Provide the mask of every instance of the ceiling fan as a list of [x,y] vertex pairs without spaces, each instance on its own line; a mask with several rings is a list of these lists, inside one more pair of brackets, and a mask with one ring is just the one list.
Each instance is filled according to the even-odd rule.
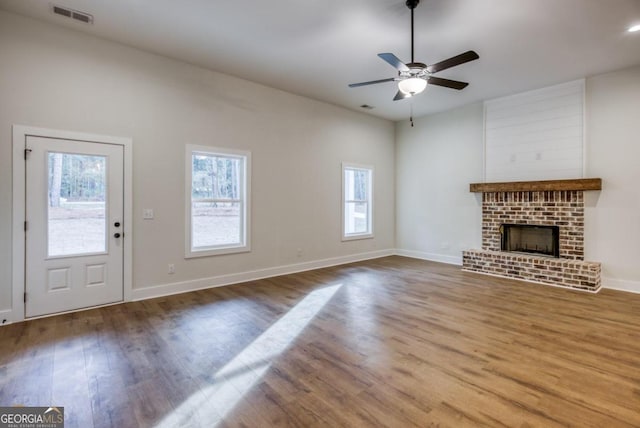
[[398,91],[393,100],[395,101],[411,97],[424,91],[428,84],[446,87],[458,90],[464,89],[469,83],[446,79],[433,76],[437,72],[478,59],[479,55],[475,52],[471,50],[432,65],[428,65],[414,61],[414,10],[421,0],[407,0],[406,5],[411,11],[411,62],[405,64],[392,53],[381,53],[377,55],[398,70],[397,77],[357,83],[349,84],[348,87],[357,87],[393,81],[398,82]]

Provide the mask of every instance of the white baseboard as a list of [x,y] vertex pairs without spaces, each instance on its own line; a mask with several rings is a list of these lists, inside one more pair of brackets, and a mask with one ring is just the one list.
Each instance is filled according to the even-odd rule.
[[611,278],[606,278],[604,277],[601,279],[602,283],[602,288],[610,289],[628,292],[635,293],[640,293],[640,281],[622,280],[615,279]]
[[394,249],[383,250],[331,258],[256,270],[232,274],[223,275],[212,277],[172,283],[155,286],[140,288],[132,290],[132,300],[135,301],[178,294],[192,291],[217,287],[272,277],[317,269],[360,261],[384,257],[396,254]]
[[10,324],[13,322],[13,310],[11,309],[8,309],[4,310],[0,310],[0,326],[2,326]]
[[462,256],[453,256],[438,254],[421,252],[412,250],[396,249],[395,253],[396,255],[425,260],[438,262],[455,265],[462,266]]

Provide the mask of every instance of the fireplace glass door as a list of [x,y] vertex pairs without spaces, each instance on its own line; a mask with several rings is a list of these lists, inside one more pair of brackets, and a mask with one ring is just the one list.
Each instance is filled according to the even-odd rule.
[[515,224],[502,224],[501,229],[502,240],[501,245],[502,251],[542,255],[552,257],[559,257],[559,226],[553,226]]

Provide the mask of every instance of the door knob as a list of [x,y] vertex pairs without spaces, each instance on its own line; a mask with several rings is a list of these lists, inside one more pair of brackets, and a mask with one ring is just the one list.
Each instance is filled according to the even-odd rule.
[[119,233],[115,233],[114,236],[116,238],[120,238],[121,236],[121,234]]

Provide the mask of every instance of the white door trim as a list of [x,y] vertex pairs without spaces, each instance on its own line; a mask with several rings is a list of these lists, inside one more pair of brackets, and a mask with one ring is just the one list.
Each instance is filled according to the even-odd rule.
[[73,140],[122,145],[124,150],[124,248],[123,275],[124,301],[131,301],[132,295],[132,212],[132,138],[117,137],[17,125],[13,125],[13,163],[12,206],[13,210],[12,241],[12,322],[17,322],[25,320],[25,306],[24,302],[25,282],[25,236],[24,232],[25,210],[25,172],[24,151],[26,139],[29,136]]

